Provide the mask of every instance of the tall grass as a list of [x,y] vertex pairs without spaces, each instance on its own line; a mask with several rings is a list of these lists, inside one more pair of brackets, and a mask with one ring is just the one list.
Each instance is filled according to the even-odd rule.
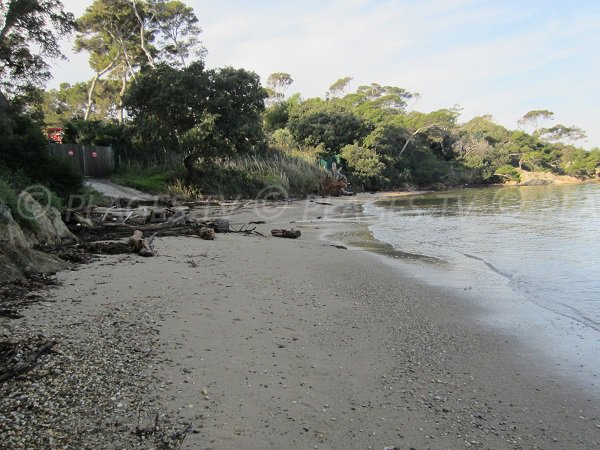
[[277,148],[272,148],[266,152],[258,155],[242,155],[232,158],[214,160],[207,164],[197,166],[193,173],[188,173],[182,168],[178,170],[162,167],[144,167],[134,164],[122,165],[118,172],[111,177],[114,182],[126,185],[151,193],[162,193],[179,196],[183,198],[196,199],[204,195],[211,195],[252,198],[263,197],[303,196],[322,193],[324,182],[328,173],[318,165],[315,152],[304,150],[284,151]]
[[244,156],[224,161],[220,164],[224,168],[248,174],[263,181],[265,185],[283,189],[290,195],[307,195],[321,193],[327,173],[315,161],[311,156],[296,154],[292,154],[275,149],[271,150],[265,154],[260,155]]

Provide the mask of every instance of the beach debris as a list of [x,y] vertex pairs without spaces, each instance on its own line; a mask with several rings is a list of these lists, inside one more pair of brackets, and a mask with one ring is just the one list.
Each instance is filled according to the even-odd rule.
[[271,231],[271,235],[275,237],[277,237],[295,239],[301,236],[301,231],[299,230],[294,230],[293,228],[289,230],[283,229],[272,229]]
[[347,250],[348,250],[348,248],[342,245],[332,244],[329,245],[338,249]]
[[208,240],[214,240],[215,238],[215,232],[212,228],[206,227],[202,227],[199,232],[199,236],[201,239]]
[[[28,356],[18,361],[11,367],[4,370],[0,373],[0,384],[12,378],[25,373],[29,371],[38,365],[38,359],[43,355],[51,351],[52,347],[56,345],[56,342],[43,339],[37,343],[37,349]],[[16,359],[20,352],[14,351],[11,347],[17,347],[9,343],[2,343],[0,347],[3,353],[14,356],[9,359]]]
[[212,227],[216,232],[221,233],[227,233],[232,231],[231,229],[230,222],[225,219],[219,218],[214,221],[214,226]]
[[151,257],[155,255],[153,250],[150,245],[156,234],[156,232],[147,242],[144,238],[143,232],[139,230],[135,230],[132,236],[129,238],[128,243],[131,251],[145,257]]
[[347,186],[347,182],[343,180],[338,180],[328,179],[324,184],[323,188],[327,195],[332,196],[338,197],[342,195],[342,190]]

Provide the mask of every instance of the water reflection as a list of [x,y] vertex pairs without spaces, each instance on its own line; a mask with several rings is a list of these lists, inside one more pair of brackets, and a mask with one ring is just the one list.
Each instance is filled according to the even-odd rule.
[[[397,251],[448,261],[462,271],[473,270],[476,262],[484,263],[486,267],[507,277],[512,287],[526,294],[543,306],[600,328],[600,184],[580,185],[517,187],[472,189],[405,197],[390,197],[368,206],[367,212],[376,216],[376,221],[371,228],[376,238],[388,243]],[[481,283],[488,282],[483,275]]]

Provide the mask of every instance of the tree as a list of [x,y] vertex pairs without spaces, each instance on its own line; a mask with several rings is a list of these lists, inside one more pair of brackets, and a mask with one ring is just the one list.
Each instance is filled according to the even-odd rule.
[[359,103],[368,102],[374,102],[374,104],[383,109],[403,110],[407,106],[407,101],[416,95],[402,88],[391,86],[382,86],[377,83],[372,83],[369,85],[359,86],[356,92],[355,102]]
[[471,135],[476,138],[485,140],[488,144],[493,145],[505,142],[509,140],[511,133],[504,127],[495,123],[491,115],[484,115],[475,117],[461,127],[460,130],[461,134],[466,135]]
[[552,142],[556,142],[564,140],[568,142],[574,142],[586,138],[586,134],[584,130],[578,127],[574,126],[569,127],[561,124],[558,124],[550,128],[543,128],[538,130],[538,133],[541,139]]
[[242,69],[227,68],[207,71],[200,60],[181,70],[160,63],[156,69],[143,74],[134,81],[126,97],[125,102],[133,123],[134,140],[147,148],[152,146],[160,152],[183,154],[185,167],[193,174],[195,163],[200,160],[208,164],[216,157],[227,157],[237,153],[247,153],[263,149],[266,141],[262,130],[261,115],[264,109],[265,93],[256,74]]
[[[94,97],[94,93],[98,80],[105,74],[119,79],[121,83],[120,98],[120,120],[123,120],[122,98],[125,94],[129,79],[134,79],[139,68],[145,64],[149,64],[152,59],[148,54],[149,50],[146,42],[152,40],[151,32],[147,31],[141,21],[139,13],[128,0],[96,0],[77,21],[77,29],[78,33],[75,44],[75,51],[88,51],[90,55],[90,65],[96,73],[90,84],[88,95],[88,101],[85,118],[89,118]],[[140,44],[140,33],[144,36],[143,40],[145,49]]]
[[72,31],[74,24],[74,18],[72,14],[65,12],[61,0],[5,0],[0,2],[1,27],[0,32],[0,82],[4,91],[9,94],[17,92],[30,85],[41,85],[51,77],[47,58],[64,58],[59,48],[59,38],[68,34]]
[[198,59],[204,59],[206,51],[198,37],[202,32],[201,28],[198,24],[198,20],[192,8],[179,1],[175,1],[153,0],[150,5],[150,9],[155,13],[154,28],[159,31],[159,38],[161,56],[163,60],[186,67],[186,59],[194,56]]
[[86,83],[78,83],[72,86],[68,83],[61,83],[58,90],[54,89],[44,92],[44,101],[42,106],[44,115],[44,120],[47,125],[56,126],[61,126],[62,122],[77,117],[83,117],[86,108],[87,98],[87,88]]
[[346,161],[354,176],[360,183],[367,184],[369,188],[376,187],[383,179],[383,172],[385,168],[385,164],[380,159],[379,155],[373,150],[353,144],[345,146],[341,150],[341,156]]
[[342,110],[309,110],[305,113],[302,111],[293,111],[290,117],[288,127],[295,139],[300,144],[305,144],[315,146],[322,143],[327,153],[332,154],[336,154],[345,146],[361,140],[367,133],[366,124],[358,117],[350,112]]
[[528,126],[532,126],[532,132],[536,132],[539,128],[540,122],[553,119],[554,113],[548,110],[533,110],[528,112],[517,121],[520,128],[524,131]]
[[344,95],[347,89],[349,84],[353,79],[352,77],[344,77],[339,79],[330,86],[326,94],[326,98],[331,98],[340,97]]
[[89,119],[96,94],[95,89],[102,76],[119,80],[120,85],[119,98],[120,120],[123,121],[124,115],[122,106],[124,97],[130,83],[140,71],[157,68],[157,61],[167,62],[176,66],[186,67],[186,58],[193,56],[203,58],[205,51],[197,37],[201,30],[192,8],[177,0],[96,0],[77,21],[78,34],[75,46],[76,51],[88,51],[90,55],[90,65],[96,73],[89,86],[87,107],[85,117]]
[[272,103],[276,103],[281,101],[284,99],[286,90],[289,88],[294,81],[289,73],[281,72],[277,72],[269,75],[267,79],[268,96],[272,99]]

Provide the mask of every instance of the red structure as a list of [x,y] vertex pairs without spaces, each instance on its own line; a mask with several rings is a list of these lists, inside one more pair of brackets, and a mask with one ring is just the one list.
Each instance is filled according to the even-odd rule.
[[49,140],[53,141],[55,143],[62,144],[64,133],[64,129],[62,128],[48,128],[46,129],[46,133],[47,135]]

